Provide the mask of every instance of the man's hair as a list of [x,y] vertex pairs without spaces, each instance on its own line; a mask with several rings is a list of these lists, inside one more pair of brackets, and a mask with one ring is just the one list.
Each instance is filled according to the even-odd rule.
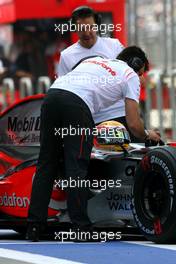
[[71,18],[71,22],[72,24],[76,24],[77,20],[80,18],[82,18],[93,17],[95,21],[95,23],[99,25],[100,23],[100,16],[91,8],[87,6],[81,6],[77,7],[77,8],[73,10]]
[[136,46],[131,46],[129,47],[128,47],[122,50],[119,54],[116,59],[124,61],[130,66],[133,68],[131,65],[131,63],[133,59],[137,59],[141,60],[141,62],[144,66],[144,70],[147,71],[149,70],[149,62],[147,57],[144,51],[140,48]]

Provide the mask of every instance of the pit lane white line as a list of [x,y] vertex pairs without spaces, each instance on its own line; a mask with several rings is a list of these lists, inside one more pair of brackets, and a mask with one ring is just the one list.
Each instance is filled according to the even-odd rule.
[[0,229],[0,235],[11,234],[17,234],[17,232],[13,230],[9,229]]
[[[25,240],[23,241],[22,239],[21,241],[15,240],[15,242],[10,242],[10,240],[2,240],[4,241],[0,242],[0,245],[17,245],[19,244],[28,245],[32,244],[30,245],[46,245],[44,244],[51,245],[56,245],[61,244],[59,245],[74,244],[80,244],[80,242],[70,242],[72,241],[68,242],[67,241],[61,242],[50,242],[46,241],[38,242],[28,242]],[[103,243],[101,244],[105,243],[104,242],[84,242],[84,245],[97,244]]]
[[54,264],[83,264],[83,262],[70,261],[68,260],[58,258],[43,256],[43,255],[28,253],[14,250],[4,249],[0,249],[0,257],[2,257],[8,259],[16,260],[20,261],[24,261],[28,263],[35,264],[41,264],[45,263]]
[[167,249],[176,251],[176,245],[162,244],[155,244],[152,242],[148,241],[144,242],[138,241],[125,241],[125,243],[134,244],[142,246],[154,247],[156,248]]

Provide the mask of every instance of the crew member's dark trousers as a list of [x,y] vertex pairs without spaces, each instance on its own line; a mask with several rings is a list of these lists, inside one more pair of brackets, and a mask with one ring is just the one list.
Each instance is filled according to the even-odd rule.
[[[28,218],[28,222],[37,222],[46,223],[48,207],[54,182],[57,177],[57,173],[59,169],[59,160],[64,147],[65,177],[66,180],[73,179],[78,180],[85,179],[90,158],[93,141],[92,133],[81,133],[81,128],[88,128],[92,131],[94,124],[91,113],[87,105],[76,95],[70,92],[58,89],[50,89],[44,100],[41,110],[40,152],[38,162],[36,174],[34,178],[32,189],[31,199]],[[73,224],[80,226],[89,225],[90,221],[87,215],[87,211],[88,189],[75,187],[77,188],[67,188],[68,198],[67,204],[69,215]],[[79,134],[77,131],[75,135],[71,135],[69,130],[71,127],[76,129],[79,128]],[[66,134],[68,130],[68,135],[62,136],[62,128],[65,134]]]

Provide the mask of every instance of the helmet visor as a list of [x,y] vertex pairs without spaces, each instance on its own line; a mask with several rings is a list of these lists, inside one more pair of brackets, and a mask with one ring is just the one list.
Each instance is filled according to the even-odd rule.
[[99,144],[107,145],[118,144],[122,144],[129,143],[130,141],[130,139],[128,131],[122,127],[123,128],[115,127],[99,127],[98,131],[97,140]]

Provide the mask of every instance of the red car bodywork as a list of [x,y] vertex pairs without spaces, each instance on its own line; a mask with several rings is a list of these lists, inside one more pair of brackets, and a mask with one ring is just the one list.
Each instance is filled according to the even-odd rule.
[[[34,177],[36,169],[37,158],[39,150],[39,123],[35,124],[35,120],[38,122],[40,114],[40,108],[44,95],[35,95],[24,99],[16,103],[1,114],[0,119],[0,215],[4,215],[12,217],[23,218],[27,217],[31,194],[33,177]],[[53,217],[60,214],[59,207],[66,203],[66,193],[60,189],[53,187],[53,190],[48,210],[48,218]]]

